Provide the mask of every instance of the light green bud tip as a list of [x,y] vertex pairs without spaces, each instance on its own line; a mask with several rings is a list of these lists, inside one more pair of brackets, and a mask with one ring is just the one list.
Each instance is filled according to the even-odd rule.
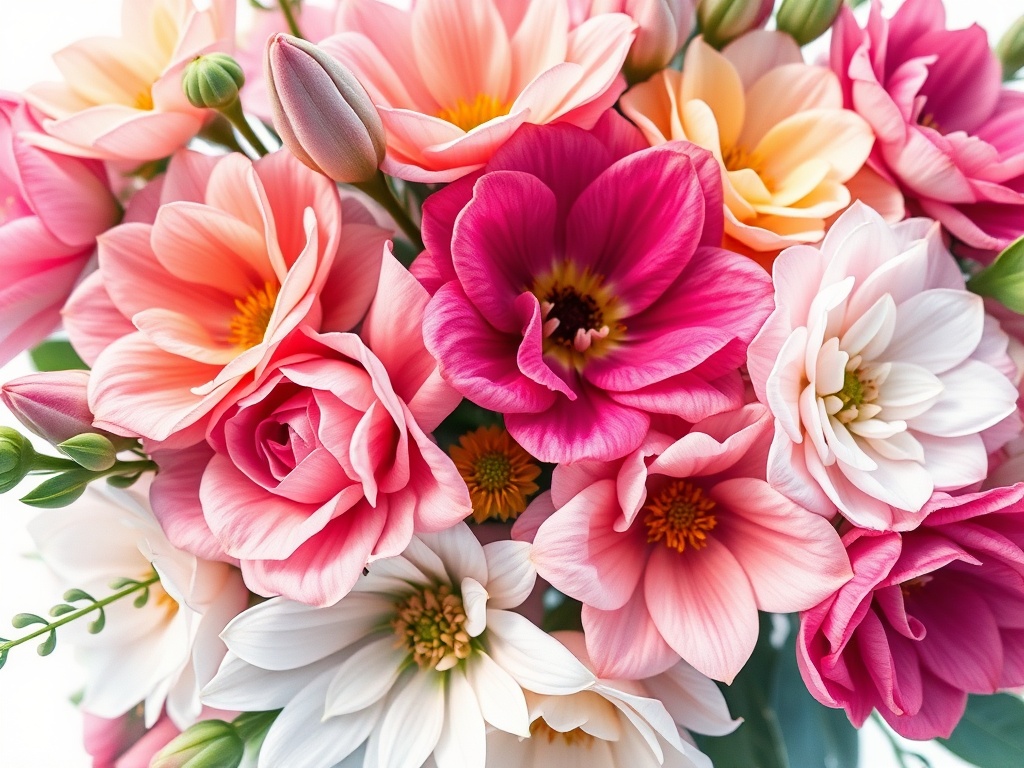
[[237,768],[241,763],[244,753],[244,743],[231,724],[218,720],[208,720],[196,723],[169,743],[155,755],[150,764],[150,768]]
[[832,26],[842,7],[842,0],[784,0],[776,15],[777,28],[793,37],[800,46],[806,45],[820,37]]
[[183,90],[190,103],[197,108],[206,108],[221,110],[232,105],[238,99],[238,95],[245,82],[245,77],[242,68],[231,56],[221,53],[213,53],[197,57],[185,68],[182,79]]
[[996,53],[1003,67],[1004,80],[1011,80],[1020,70],[1024,69],[1024,16],[1020,16],[1001,38],[996,47]]
[[112,441],[103,435],[94,433],[84,433],[73,437],[61,443],[57,446],[59,450],[84,468],[93,471],[104,471],[112,467],[117,459],[117,451]]
[[35,452],[28,440],[15,430],[8,427],[0,427],[0,493],[5,493],[17,485],[28,473],[32,468],[35,456]]

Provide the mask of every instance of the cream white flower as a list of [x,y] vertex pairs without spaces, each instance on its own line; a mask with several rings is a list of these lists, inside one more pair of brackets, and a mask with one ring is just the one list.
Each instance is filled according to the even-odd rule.
[[375,561],[349,594],[334,606],[318,609],[278,597],[256,606],[236,618],[222,634],[230,651],[215,679],[203,690],[203,703],[222,709],[251,711],[284,708],[263,741],[259,768],[332,768],[365,744],[365,765],[377,768],[419,768],[432,756],[439,768],[485,768],[487,726],[522,737],[530,736],[530,722],[524,690],[551,695],[573,694],[596,685],[596,678],[570,651],[519,614],[509,611],[530,596],[536,577],[526,542],[501,541],[482,546],[464,523],[443,532],[416,536],[402,556]]
[[144,701],[146,727],[152,727],[164,709],[174,725],[183,730],[196,721],[201,711],[198,691],[213,677],[227,650],[218,635],[232,618],[247,607],[249,595],[237,570],[224,563],[203,561],[170,545],[148,506],[148,481],[141,481],[131,490],[92,487],[71,507],[40,513],[27,526],[43,559],[66,587],[80,587],[99,600],[111,593],[111,581],[126,578],[143,581],[157,574],[161,580],[150,587],[149,599],[140,609],[133,605],[134,594],[106,607],[106,628],[94,636],[85,631],[86,618],[66,626],[60,633],[74,644],[88,675],[82,703],[83,710],[104,718],[116,718]]
[[982,434],[1015,412],[1017,391],[1007,372],[1015,370],[1007,355],[1008,338],[985,313],[982,298],[967,291],[954,259],[942,243],[937,223],[915,218],[889,227],[876,212],[857,202],[835,222],[819,249],[801,245],[785,250],[773,266],[776,308],[748,349],[748,365],[754,389],[776,418],[776,431],[769,458],[768,481],[799,504],[829,517],[838,509],[856,525],[878,529],[914,527],[916,515],[935,490],[955,490],[983,480],[988,468],[986,446]]

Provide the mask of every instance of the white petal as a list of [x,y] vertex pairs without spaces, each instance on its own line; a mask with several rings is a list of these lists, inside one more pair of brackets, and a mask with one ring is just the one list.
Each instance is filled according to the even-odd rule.
[[[816,450],[820,461],[827,467],[835,462],[835,456],[826,443],[823,422],[821,414],[825,411],[822,403],[819,411],[819,400],[814,391],[813,385],[808,384],[801,394],[799,403],[801,420],[806,434],[811,445]],[[826,412],[825,419],[828,418]]]
[[430,578],[410,560],[405,557],[403,555],[383,558],[376,560],[368,566],[368,570],[376,577],[393,580],[414,585],[423,585],[431,582]]
[[780,350],[765,386],[766,404],[792,441],[798,443],[802,441],[803,431],[800,426],[799,401],[805,378],[804,360],[807,341],[807,329],[799,326],[786,339]]
[[461,670],[455,670],[449,677],[446,706],[447,712],[444,725],[433,755],[438,768],[484,768],[486,760],[486,744],[485,740],[486,728],[474,691]]
[[488,592],[480,583],[469,577],[462,579],[461,588],[462,600],[466,615],[465,630],[472,637],[477,637],[483,632],[487,624],[487,612]]
[[988,472],[988,459],[983,439],[980,435],[971,435],[941,438],[918,433],[917,437],[923,450],[924,464],[933,477],[936,489],[941,490],[951,490],[965,487],[985,479]]
[[419,534],[421,539],[443,562],[451,584],[459,584],[463,578],[470,577],[485,585],[488,580],[487,564],[481,544],[465,523],[460,523],[453,527],[437,533]]
[[396,691],[387,701],[384,715],[379,725],[378,768],[420,768],[438,743],[445,718],[445,704],[444,675],[431,671],[420,671],[416,670],[405,679],[405,685]]
[[883,408],[883,417],[887,420],[907,420],[927,410],[942,395],[943,383],[939,378],[922,366],[905,362],[891,362],[889,366],[889,372],[880,388],[875,403]]
[[844,333],[839,346],[851,356],[861,355],[867,360],[873,360],[890,344],[896,323],[896,305],[890,294],[880,297],[870,309],[858,318]]
[[836,336],[826,340],[819,352],[817,359],[814,385],[817,394],[824,396],[841,391],[844,385],[846,365],[849,361],[849,355],[839,349],[840,343]]
[[440,557],[424,543],[420,536],[413,536],[407,548],[402,552],[402,556],[410,561],[423,573],[429,576],[438,583],[444,583],[448,581],[448,577]]
[[[804,448],[793,443],[785,432],[777,428],[769,452],[767,471],[767,479],[770,485],[801,506],[819,515],[831,517],[836,513],[836,505],[821,489],[813,477],[809,474],[804,456]],[[806,445],[813,451],[809,440]]]
[[284,707],[297,693],[325,671],[336,668],[338,661],[337,656],[331,656],[304,667],[283,671],[269,671],[253,666],[229,652],[216,675],[202,690],[201,699],[204,705],[227,711],[260,711],[264,709],[275,709]]
[[817,402],[824,435],[828,445],[840,463],[847,466],[852,466],[865,471],[871,471],[875,469],[875,463],[863,450],[844,425],[837,418],[827,416],[823,402],[819,398]]
[[741,721],[732,719],[723,694],[715,682],[698,672],[686,662],[682,661],[665,672],[655,677],[644,680],[643,684],[653,696],[662,701],[675,721],[684,728],[699,733],[714,736],[724,736],[739,727]]
[[[643,696],[636,695],[605,685],[599,685],[598,689],[615,703],[624,705],[619,708],[634,722],[634,718],[630,715],[631,711],[640,717],[666,742],[677,749],[681,749],[681,742],[676,724],[664,704],[659,700]],[[660,752],[660,744],[657,748],[652,744],[652,751]]]
[[866,447],[866,452],[875,462],[878,468],[869,472],[846,466],[842,466],[843,473],[851,483],[867,495],[879,500],[888,505],[913,512],[920,510],[930,497],[934,489],[931,477],[925,468],[916,462],[906,461],[894,461],[885,458]]
[[[846,424],[846,428],[852,433],[859,437],[874,441],[883,441],[906,432],[907,426],[905,422],[899,421],[888,422],[876,417],[862,421],[858,420]],[[892,458],[897,458],[886,453],[882,450],[882,454]],[[910,458],[902,455],[898,458]]]
[[467,678],[475,693],[484,719],[491,725],[500,730],[527,738],[530,734],[529,726],[530,722],[525,697],[519,685],[512,677],[484,652],[475,652],[466,663],[466,672]]
[[934,289],[913,296],[898,306],[896,327],[893,340],[885,352],[886,360],[915,363],[938,375],[964,362],[977,347],[981,339],[984,323],[984,310],[982,298],[966,291]]
[[867,445],[885,458],[897,461],[914,461],[920,463],[925,463],[925,453],[920,442],[908,431],[904,429],[880,439],[867,438]]
[[506,609],[517,607],[524,602],[533,590],[537,577],[535,568],[530,558],[531,545],[527,542],[517,541],[499,541],[484,545],[484,551],[488,566],[489,578],[487,585],[491,608]]
[[943,437],[954,437],[977,433],[999,422],[1015,410],[1018,392],[1008,379],[989,365],[972,360],[968,360],[961,365],[941,375],[944,391],[934,405],[927,411],[907,421],[910,428],[916,431]]
[[385,696],[399,676],[408,653],[406,647],[396,647],[396,637],[390,633],[364,646],[347,658],[337,669],[326,694],[324,718],[333,717],[352,713],[367,708]]
[[487,639],[488,651],[496,663],[503,668],[525,689],[543,694],[562,695],[576,692],[587,688],[596,682],[594,675],[564,646],[524,617],[511,612],[489,609],[487,619],[488,632]]

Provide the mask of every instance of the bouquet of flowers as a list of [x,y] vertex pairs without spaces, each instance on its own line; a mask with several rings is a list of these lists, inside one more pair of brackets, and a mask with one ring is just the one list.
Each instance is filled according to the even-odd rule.
[[[496,768],[586,765],[590,768],[854,768],[858,729],[873,713],[904,738],[935,739],[982,767],[1023,764],[1024,702],[1004,692],[1024,687],[1024,454],[1019,392],[1024,362],[1024,93],[1007,83],[1024,64],[1024,18],[992,50],[983,28],[947,29],[942,0],[907,0],[889,17],[875,0],[858,11],[832,0],[764,0],[442,0],[267,3],[239,35],[234,0],[124,0],[122,37],[82,40],[55,54],[65,81],[0,95],[1,362],[31,347],[42,372],[4,383],[1,398],[27,430],[0,429],[0,488],[43,510],[29,524],[41,557],[68,589],[47,615],[20,613],[0,642],[0,666],[30,643],[46,656],[66,637],[83,660],[85,740],[98,768]],[[820,59],[800,50],[831,29]]]

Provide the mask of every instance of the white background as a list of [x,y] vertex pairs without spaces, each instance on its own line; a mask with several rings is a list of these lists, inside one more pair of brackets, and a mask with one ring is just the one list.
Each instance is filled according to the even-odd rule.
[[[15,648],[6,667],[0,671],[0,768],[87,768],[90,764],[80,745],[80,718],[68,699],[80,686],[81,677],[68,647],[60,647],[51,657],[39,658],[30,645]],[[0,89],[19,90],[38,80],[55,78],[58,74],[49,57],[52,52],[81,37],[103,34],[118,34],[120,0],[0,0]],[[31,543],[23,528],[33,512],[16,502],[14,493],[0,498],[0,635],[11,637],[7,618],[21,611],[43,613],[61,597],[40,566],[24,556],[31,551]],[[1024,8],[1022,0],[946,0],[951,26],[958,27],[977,21],[991,31],[992,43]],[[896,765],[883,734],[870,726],[865,730],[862,768],[886,768]],[[940,749],[925,745],[919,747],[936,768],[953,768],[967,765]],[[20,358],[0,371],[0,380],[5,381],[29,371],[27,362]],[[0,407],[0,424],[14,424],[13,418]],[[900,5],[898,1],[883,3],[890,8]],[[246,0],[239,0],[240,9],[247,5]],[[716,768],[746,768],[739,766],[720,766]],[[792,768],[820,768],[816,766],[796,766]]]

